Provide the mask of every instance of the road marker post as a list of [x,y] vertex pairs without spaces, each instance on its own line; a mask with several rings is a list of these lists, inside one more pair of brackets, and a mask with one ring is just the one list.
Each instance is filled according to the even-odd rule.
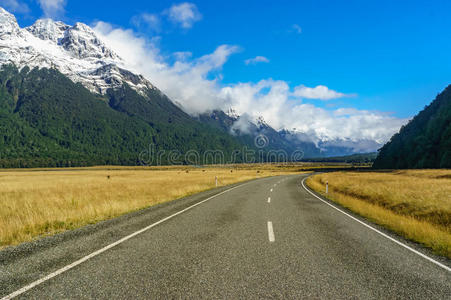
[[328,188],[329,190],[328,185],[328,181],[326,181],[326,194],[328,194]]
[[301,182],[302,187],[310,194],[316,198],[330,207],[336,210],[357,222],[369,229],[386,238],[391,241],[408,250],[412,252],[434,264],[444,269],[449,272],[451,272],[451,268],[446,265],[439,262],[422,253],[407,245],[403,243],[375,228],[371,226],[351,215],[332,204],[321,198],[307,188],[304,183],[307,178],[304,178]]
[[218,178],[219,177],[215,176],[215,184],[217,188],[218,186]]

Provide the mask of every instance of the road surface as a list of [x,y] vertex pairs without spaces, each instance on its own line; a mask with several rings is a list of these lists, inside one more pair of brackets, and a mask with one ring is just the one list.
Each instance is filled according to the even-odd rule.
[[[330,206],[305,190],[301,183],[307,175],[295,175],[260,179],[246,183],[203,193],[98,224],[1,251],[0,256],[0,298],[13,295],[20,299],[58,299],[187,298],[355,298],[374,299],[397,298],[426,299],[451,299],[451,276],[449,260],[431,256],[437,264],[398,244]],[[416,246],[396,237],[403,244]]]

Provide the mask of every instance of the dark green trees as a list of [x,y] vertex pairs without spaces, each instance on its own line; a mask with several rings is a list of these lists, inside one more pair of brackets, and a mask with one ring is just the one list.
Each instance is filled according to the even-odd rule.
[[406,125],[402,127],[399,133],[394,135],[389,142],[380,149],[379,154],[374,164],[374,168],[383,169],[424,168],[451,168],[451,86],[448,86],[442,93],[437,96],[435,100],[422,111]]
[[[116,91],[111,91],[105,96],[95,95],[91,93],[80,84],[76,84],[56,70],[51,69],[31,70],[25,68],[19,72],[14,66],[4,66],[0,72],[0,167],[84,166],[89,165],[140,165],[140,153],[148,149],[152,144],[155,150],[178,150],[181,154],[191,149],[200,153],[210,149],[220,149],[228,156],[242,145],[228,134],[196,121],[176,106],[157,90],[149,90],[147,95],[140,95],[126,85]],[[168,158],[166,153],[160,157],[160,163],[166,163]],[[182,160],[178,163],[186,163]]]

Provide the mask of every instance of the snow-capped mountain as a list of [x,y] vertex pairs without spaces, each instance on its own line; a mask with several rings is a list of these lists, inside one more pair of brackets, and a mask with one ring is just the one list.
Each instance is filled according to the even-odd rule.
[[[20,28],[14,15],[0,7],[0,72],[3,65],[14,64],[19,70],[25,67],[34,68],[54,68],[74,82],[79,83],[95,94],[106,94],[109,89],[118,89],[125,83],[140,94],[145,96],[149,96],[148,90],[159,90],[142,76],[132,72],[123,59],[103,42],[90,27],[82,23],[77,23],[73,26],[49,19],[39,19],[31,26],[24,28]],[[332,148],[339,154],[349,150],[353,152],[357,151],[354,145],[347,147],[350,141],[334,141],[334,143],[322,144],[318,141],[312,140],[307,134],[300,132],[295,129],[278,131],[272,128],[263,117],[253,117],[232,107],[225,111],[219,111],[199,117],[200,121],[220,130],[222,134],[226,133],[243,142],[253,145],[255,135],[262,134],[267,135],[274,149],[288,149],[288,152],[301,148],[305,150],[306,154],[320,156],[320,150]],[[169,120],[172,125],[174,120],[178,120],[187,127],[194,120],[183,109],[183,105],[166,97],[163,93],[155,93],[155,97],[145,97],[146,103],[134,103],[128,107],[115,107],[121,104],[113,101],[112,108],[123,112],[132,107],[138,109],[128,112],[132,115],[143,113],[152,125],[157,118]],[[153,103],[155,107],[144,107]],[[136,99],[125,99],[130,102]],[[182,136],[183,132],[177,135]]]
[[256,124],[261,128],[268,128],[270,127],[266,121],[265,120],[263,116],[259,116],[257,119]]
[[224,111],[225,114],[232,118],[236,120],[237,119],[241,116],[237,113],[237,111],[232,107],[231,106],[228,110]]
[[73,81],[82,84],[93,93],[105,94],[108,89],[120,87],[123,83],[127,83],[130,87],[142,94],[148,89],[156,89],[151,83],[142,76],[128,71],[122,59],[101,41],[90,27],[82,23],[77,23],[73,26],[47,19],[37,20],[32,26],[25,28],[20,28],[14,16],[0,7],[0,65],[13,64],[20,69],[26,66],[33,68],[55,68]]

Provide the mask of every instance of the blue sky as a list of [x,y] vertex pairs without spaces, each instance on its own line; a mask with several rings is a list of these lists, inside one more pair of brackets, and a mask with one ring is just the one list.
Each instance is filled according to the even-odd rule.
[[[242,49],[228,60],[222,71],[224,83],[258,81],[263,78],[269,78],[286,81],[293,85],[303,84],[307,86],[325,85],[340,92],[357,94],[357,97],[339,99],[333,103],[317,103],[321,106],[330,107],[339,106],[392,112],[399,117],[410,117],[420,110],[451,82],[451,20],[449,16],[451,1],[327,1],[323,0],[297,1],[193,1],[203,18],[187,29],[180,28],[169,22],[163,21],[158,32],[147,26],[136,26],[132,21],[133,17],[143,13],[159,14],[172,5],[174,1],[92,1],[67,1],[64,12],[59,17],[70,24],[79,21],[89,24],[101,20],[126,28],[133,28],[142,35],[162,37],[159,42],[161,52],[189,51],[196,57],[209,53],[221,44],[237,45]],[[36,1],[22,1],[29,6],[29,12],[16,14],[20,25],[29,25],[44,14]],[[270,62],[246,66],[242,61],[255,56],[265,56]],[[295,29],[296,25],[301,28],[300,33]]]
[[[384,143],[451,82],[451,1],[440,0],[426,1],[383,0],[375,1],[363,0],[235,1],[192,0],[188,1],[137,1],[13,0],[0,0],[0,5],[14,13],[22,27],[31,25],[37,18],[48,17],[71,24],[82,22],[92,26],[99,37],[123,58],[130,70],[142,74],[192,115],[210,110],[234,108],[244,121],[262,117],[276,129],[295,129],[311,141],[348,142],[359,152],[374,151]],[[247,123],[237,122],[238,127]]]

